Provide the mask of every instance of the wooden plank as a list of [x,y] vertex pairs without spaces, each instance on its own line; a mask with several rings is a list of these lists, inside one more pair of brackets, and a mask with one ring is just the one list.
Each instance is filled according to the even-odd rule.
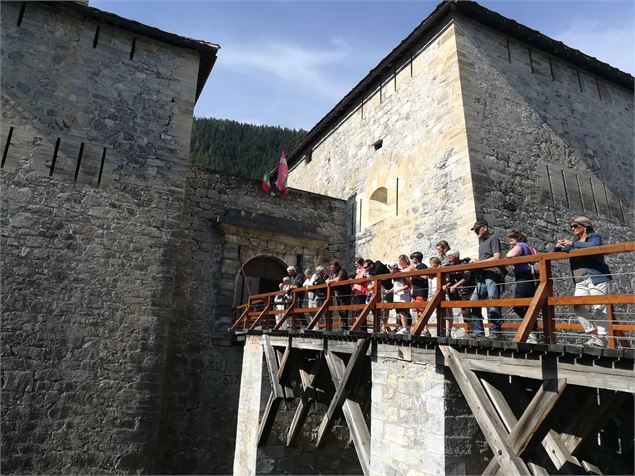
[[604,304],[635,304],[635,294],[630,293],[626,294],[597,295],[591,296],[565,296],[551,297],[547,300],[550,305],[557,305],[559,306],[581,304],[591,305]]
[[511,432],[516,425],[518,421],[513,412],[507,403],[505,398],[501,392],[484,378],[479,379],[496,410],[502,422],[505,426],[508,432]]
[[[348,399],[343,402],[342,411],[347,422],[352,440],[364,475],[368,476],[370,473],[370,448],[371,440],[370,433],[366,424],[361,407],[358,402]],[[325,356],[327,364],[336,387],[340,385],[346,373],[346,369],[341,358],[329,351]]]
[[255,329],[262,321],[263,320],[265,315],[272,309],[273,301],[270,297],[269,297],[265,306],[265,307],[258,316],[255,321],[249,328],[251,330]]
[[327,289],[327,294],[325,300],[323,304],[316,313],[313,318],[307,326],[306,329],[309,330],[313,329],[319,321],[320,317],[325,311],[328,316],[328,308],[330,304],[331,296],[331,289],[329,286]]
[[[318,432],[316,447],[320,447],[323,443],[326,435],[332,424],[335,412],[341,407],[345,400],[350,389],[351,377],[354,371],[358,368],[366,354],[370,343],[370,339],[358,339],[355,350],[351,356],[341,379],[336,385],[336,392],[321,422]],[[327,351],[327,364],[334,359],[330,351]],[[331,368],[331,363],[328,367]]]
[[282,400],[281,398],[276,398],[272,391],[269,396],[267,404],[259,425],[258,434],[258,446],[264,445],[273,425],[279,406]]
[[527,465],[534,476],[548,476],[549,474],[547,470],[543,467],[531,462],[528,462]]
[[285,381],[280,378],[281,375],[286,377],[292,367],[289,357],[291,354],[291,342],[289,339],[289,342],[285,349],[284,353],[277,349],[275,349],[276,356],[279,363],[278,371],[275,376],[282,387],[284,398],[286,400],[293,400],[294,398],[293,389],[289,387],[285,386]]
[[261,419],[259,427],[258,447],[264,444],[273,425],[280,403],[284,397],[284,391],[278,380],[277,375],[279,370],[275,351],[270,341],[269,336],[265,335],[262,338],[266,364],[272,388],[265,411]]
[[548,285],[549,281],[545,278],[543,279],[544,274],[541,274],[541,282],[532,300],[517,332],[513,340],[515,342],[525,342],[530,333],[533,329],[539,312],[547,300],[549,287]]
[[579,461],[571,453],[564,444],[559,434],[555,430],[550,430],[544,438],[543,437],[542,443],[549,457],[554,465],[558,470],[567,463],[569,463],[577,466],[581,466]]
[[307,372],[300,370],[301,382],[303,392],[295,412],[290,426],[288,431],[286,443],[287,447],[294,445],[301,429],[304,424],[312,403],[316,397],[316,392],[313,386],[322,368],[323,357],[319,353],[313,364],[311,371]]
[[529,475],[529,470],[522,459],[516,456],[513,450],[507,443],[507,433],[501,423],[496,411],[475,374],[466,366],[458,351],[448,346],[440,345],[439,348],[445,359],[445,364],[450,368],[480,427],[502,470],[506,474]]
[[[375,307],[378,301],[379,301],[380,293],[374,293],[370,300],[366,305],[363,310],[360,314],[356,319],[351,329],[353,331],[357,331],[361,329],[369,314]],[[376,281],[374,286],[379,286],[378,281]]]

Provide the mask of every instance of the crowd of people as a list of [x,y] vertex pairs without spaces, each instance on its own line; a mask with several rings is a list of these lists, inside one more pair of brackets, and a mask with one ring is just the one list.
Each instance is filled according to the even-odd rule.
[[[501,243],[485,220],[475,222],[471,230],[476,234],[479,244],[477,261],[464,257],[445,240],[436,243],[437,254],[425,260],[421,251],[399,255],[396,261],[385,264],[379,260],[356,258],[353,271],[350,275],[337,261],[330,263],[328,275],[325,267],[308,268],[302,272],[292,265],[287,268],[287,275],[280,284],[281,293],[275,299],[276,309],[282,311],[289,305],[292,289],[355,279],[364,281],[332,287],[333,298],[338,305],[365,304],[378,292],[383,303],[425,302],[436,293],[439,285],[434,277],[425,276],[404,277],[398,273],[440,267],[451,267],[472,262],[493,262],[491,267],[475,270],[447,270],[445,282],[440,284],[446,300],[498,300],[505,282],[506,268],[494,262],[502,258],[534,255],[538,252],[527,243],[526,235],[514,229],[507,236],[510,248],[506,255],[502,256]],[[602,255],[570,258],[570,264],[575,284],[575,296],[608,294],[608,284],[612,278],[608,267]],[[606,320],[606,305],[575,305],[574,311],[588,337],[584,345],[607,346],[606,327],[599,324]],[[561,238],[556,242],[555,249],[564,251],[602,245],[602,238],[594,230],[590,218],[583,216],[576,216],[570,220],[571,238]],[[535,294],[540,271],[536,264],[515,264],[513,268],[515,298],[530,298]],[[410,333],[413,320],[423,313],[422,307],[414,310],[395,308],[395,326],[389,326],[389,312],[383,310],[381,318],[383,332]],[[467,336],[475,338],[485,338],[483,310],[479,307],[461,308],[462,319],[467,325]],[[494,306],[486,309],[489,328],[488,338],[499,339],[502,335],[502,308]],[[300,307],[317,308],[325,302],[327,292],[326,287],[304,291]],[[453,309],[440,309],[436,317],[443,320],[447,336],[453,328]],[[339,312],[343,329],[348,329],[352,320],[359,312]],[[395,274],[394,278],[381,280],[380,289],[373,289],[373,276]],[[526,341],[537,344],[539,338],[536,325]],[[516,305],[513,309],[521,320],[529,308]],[[306,317],[301,317],[301,324],[308,324]],[[278,313],[275,320],[279,321],[284,314]],[[430,335],[430,331],[426,328],[422,335]],[[285,321],[281,328],[289,328]]]

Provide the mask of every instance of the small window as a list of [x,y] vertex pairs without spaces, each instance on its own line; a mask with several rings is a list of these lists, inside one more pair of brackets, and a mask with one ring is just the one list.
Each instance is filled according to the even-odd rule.
[[378,140],[372,144],[375,151],[379,150],[383,145],[383,139],[380,139]]

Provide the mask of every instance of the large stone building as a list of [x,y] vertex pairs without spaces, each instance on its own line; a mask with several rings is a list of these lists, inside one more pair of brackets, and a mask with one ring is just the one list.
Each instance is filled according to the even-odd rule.
[[570,213],[583,211],[600,221],[603,234],[617,242],[632,236],[633,170],[633,78],[473,4],[442,4],[327,115],[290,154],[292,191],[290,200],[261,193],[257,182],[191,168],[188,157],[193,107],[215,62],[219,46],[174,35],[74,2],[1,2],[2,108],[1,144],[2,346],[2,471],[8,473],[229,473],[232,466],[242,348],[232,344],[227,332],[232,308],[246,281],[252,292],[267,290],[288,264],[313,265],[360,254],[386,259],[401,251],[431,251],[436,240],[443,237],[471,252],[475,243],[467,231],[476,216],[484,216],[499,228],[524,227],[534,239],[549,240]]
[[533,241],[547,243],[563,233],[569,215],[583,213],[595,219],[606,238],[616,242],[632,236],[634,194],[633,77],[567,46],[471,2],[444,2],[344,97],[289,154],[291,186],[349,201],[349,223],[354,232],[351,242],[357,255],[394,260],[397,253],[419,250],[432,253],[436,242],[443,238],[473,257],[477,243],[469,229],[477,217],[487,219],[501,235],[514,227],[525,231]]

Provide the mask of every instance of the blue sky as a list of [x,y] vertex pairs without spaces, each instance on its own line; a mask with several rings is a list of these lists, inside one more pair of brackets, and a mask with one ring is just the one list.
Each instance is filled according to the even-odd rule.
[[[241,122],[309,129],[331,109],[355,84],[417,26],[438,5],[437,1],[232,1],[153,1],[91,0],[89,5],[178,34],[219,44],[221,48],[216,64],[195,109],[195,116],[233,119]],[[634,74],[634,30],[635,2],[615,0],[591,1],[542,1],[509,0],[505,1],[480,1],[482,5],[629,73]]]

